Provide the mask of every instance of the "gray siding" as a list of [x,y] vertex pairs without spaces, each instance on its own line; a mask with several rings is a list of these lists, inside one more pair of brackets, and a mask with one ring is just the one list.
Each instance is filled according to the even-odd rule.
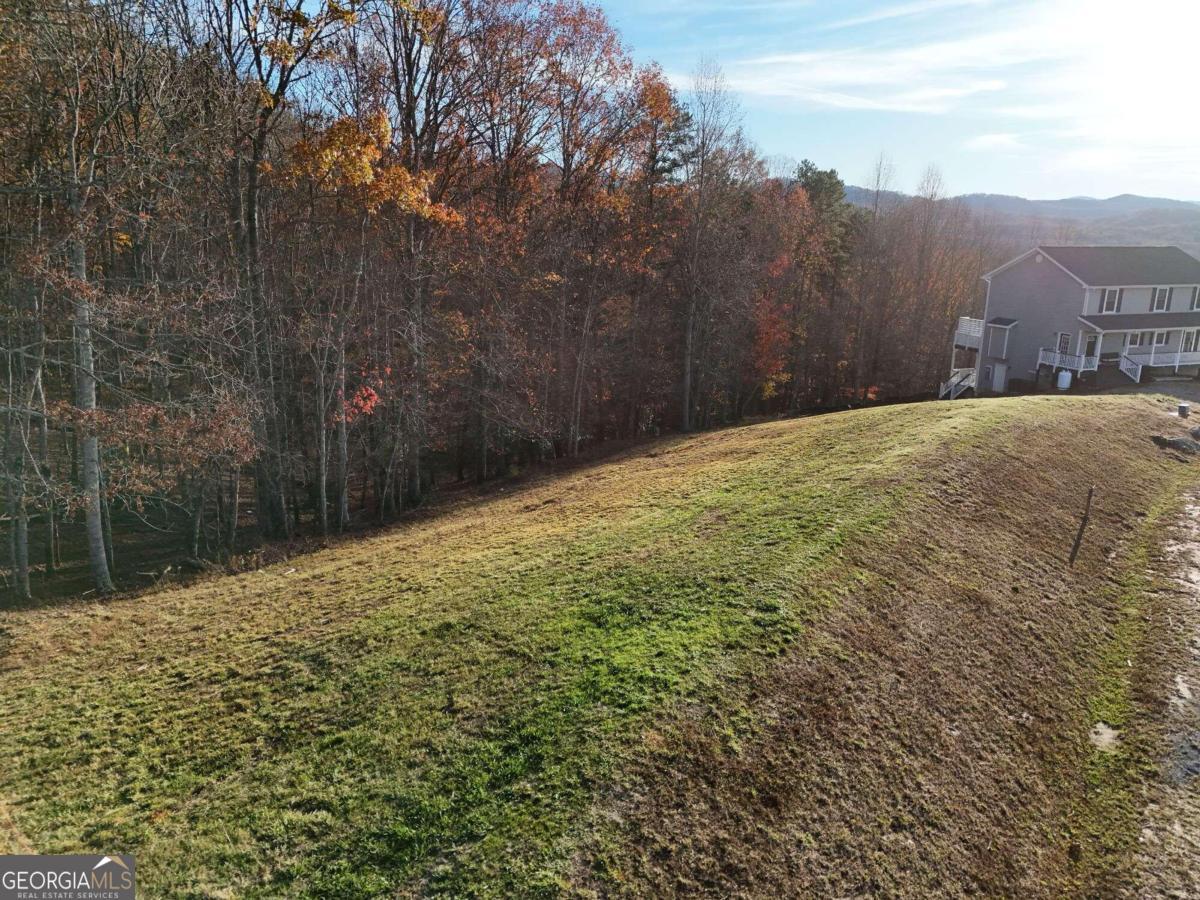
[[[1172,329],[1167,331],[1167,343],[1156,347],[1156,365],[1173,365],[1173,356],[1177,350],[1182,350],[1184,342],[1184,336],[1187,331],[1194,331],[1199,329]],[[1104,334],[1100,350],[1104,354],[1124,353],[1126,336],[1125,332],[1112,332]],[[1141,330],[1145,333],[1151,334],[1164,329],[1155,329],[1147,327]],[[1139,352],[1148,352],[1149,344],[1137,348]],[[1195,346],[1200,347],[1200,343]]]
[[1100,350],[1101,354],[1113,354],[1122,352],[1125,345],[1125,335],[1122,333],[1108,333],[1103,335]]
[[1048,258],[1035,253],[991,278],[984,318],[1006,317],[1019,320],[1009,333],[1006,359],[993,355],[986,328],[978,363],[977,380],[981,393],[988,393],[991,385],[984,377],[985,367],[1007,362],[1009,379],[1034,379],[1040,348],[1053,346],[1057,331],[1071,334],[1071,352],[1079,352],[1079,334],[1083,327],[1078,318],[1083,309],[1084,289],[1080,284]]

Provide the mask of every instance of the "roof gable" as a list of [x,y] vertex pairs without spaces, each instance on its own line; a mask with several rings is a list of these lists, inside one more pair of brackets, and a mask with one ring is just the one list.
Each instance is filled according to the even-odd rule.
[[990,283],[993,277],[1021,263],[1035,254],[1038,254],[1038,261],[1044,258],[1049,260],[1060,270],[1083,287],[1089,286],[1079,278],[1079,277],[1042,251],[1041,247],[1034,247],[982,276],[982,280]]
[[1056,262],[1082,282],[1090,286],[1148,286],[1200,284],[1200,261],[1177,246],[1042,246],[1037,249]]

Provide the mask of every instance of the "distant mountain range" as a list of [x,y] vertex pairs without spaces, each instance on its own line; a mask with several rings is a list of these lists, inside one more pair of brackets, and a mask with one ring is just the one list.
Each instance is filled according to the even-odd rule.
[[[1078,197],[1055,200],[1032,200],[1016,196],[976,193],[953,198],[979,214],[992,219],[1003,236],[1026,246],[1041,242],[1081,243],[1174,244],[1200,256],[1200,202],[1194,202],[1125,194],[1103,199]],[[873,190],[847,185],[846,194],[848,202],[870,207],[876,200]],[[886,190],[879,199],[888,204],[908,199],[908,195]]]

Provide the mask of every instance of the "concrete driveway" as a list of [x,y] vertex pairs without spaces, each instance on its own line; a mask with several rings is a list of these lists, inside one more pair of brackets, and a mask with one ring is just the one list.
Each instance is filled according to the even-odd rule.
[[1193,405],[1193,417],[1197,418],[1200,425],[1200,381],[1193,379],[1184,380],[1161,380],[1137,385],[1131,384],[1127,387],[1111,388],[1098,393],[1117,393],[1126,394],[1133,393],[1162,394],[1180,401],[1187,401]]

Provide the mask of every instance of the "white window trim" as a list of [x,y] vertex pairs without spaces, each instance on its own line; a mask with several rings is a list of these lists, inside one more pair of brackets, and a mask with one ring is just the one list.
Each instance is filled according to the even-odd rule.
[[1169,331],[1155,331],[1153,339],[1153,346],[1159,347],[1168,345],[1170,335]]
[[[1168,287],[1154,287],[1152,291],[1150,310],[1152,312],[1169,312],[1171,307],[1172,292],[1172,288]],[[1158,305],[1160,295],[1163,299],[1163,304],[1161,308]]]
[[[1099,310],[1100,314],[1116,314],[1120,312],[1122,293],[1122,288],[1100,288],[1100,301]],[[1113,304],[1111,309],[1108,308],[1108,300],[1111,293],[1113,300]]]
[[1200,308],[1200,286],[1192,286],[1191,291],[1191,297],[1189,309],[1195,311]]

